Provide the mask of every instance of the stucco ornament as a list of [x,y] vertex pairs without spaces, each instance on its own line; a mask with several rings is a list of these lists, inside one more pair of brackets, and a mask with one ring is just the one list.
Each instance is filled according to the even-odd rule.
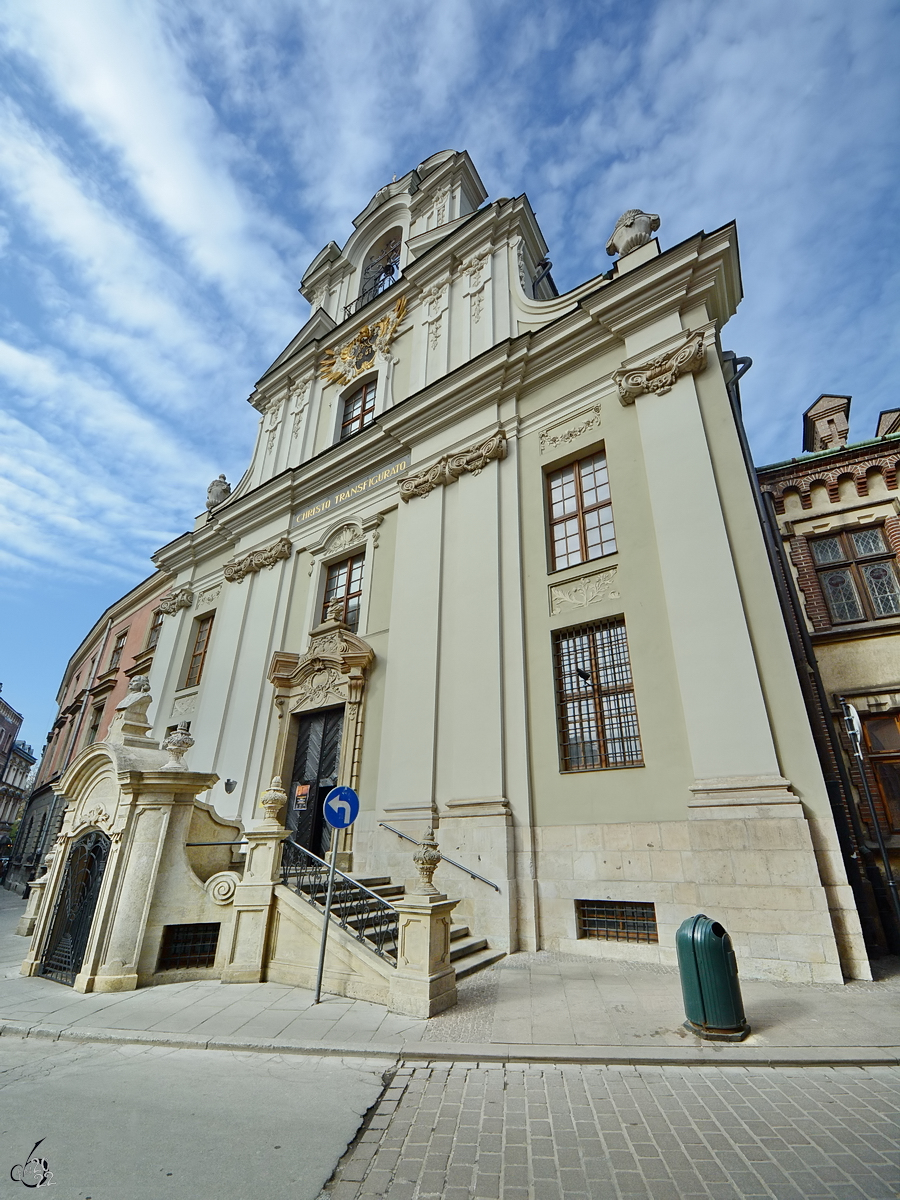
[[164,771],[185,771],[189,769],[182,760],[187,751],[194,745],[194,740],[188,732],[188,722],[181,722],[177,730],[169,734],[162,743],[162,748],[169,754],[169,761],[160,769]]
[[655,214],[649,214],[639,210],[627,210],[618,220],[606,246],[606,251],[609,256],[623,256],[648,243],[660,226],[660,217]]
[[506,433],[500,429],[490,438],[457,454],[444,456],[436,463],[422,471],[409,475],[399,483],[400,498],[406,503],[412,498],[426,496],[437,487],[451,484],[465,474],[478,475],[491,461],[503,459],[507,454]]
[[703,370],[706,364],[706,351],[703,332],[698,332],[689,335],[683,344],[636,367],[616,371],[613,376],[622,405],[631,405],[640,394],[647,393],[662,395],[670,391],[679,377],[689,373],[697,373]]
[[209,484],[207,491],[207,495],[206,506],[207,510],[211,510],[223,502],[231,495],[231,485],[228,483],[224,474],[220,474],[220,476]]
[[443,857],[438,848],[433,829],[429,828],[425,832],[423,842],[413,855],[413,859],[419,876],[419,882],[415,890],[417,894],[431,895],[440,894],[438,889],[433,885],[433,876]]
[[325,381],[346,384],[373,366],[378,355],[387,356],[387,352],[406,311],[406,297],[400,297],[391,312],[372,325],[364,325],[352,339],[339,348],[326,350],[320,369],[320,375]]

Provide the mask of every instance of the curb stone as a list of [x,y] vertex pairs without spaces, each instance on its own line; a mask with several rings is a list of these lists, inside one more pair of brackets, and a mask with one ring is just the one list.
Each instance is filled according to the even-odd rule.
[[166,1046],[176,1048],[345,1057],[383,1058],[396,1062],[454,1062],[505,1065],[546,1062],[589,1065],[766,1066],[805,1067],[900,1066],[900,1047],[785,1048],[745,1047],[743,1051],[718,1045],[632,1049],[621,1047],[523,1044],[415,1042],[398,1045],[375,1043],[342,1044],[289,1040],[241,1038],[207,1038],[161,1032],[46,1025],[0,1020],[0,1036],[68,1041]]

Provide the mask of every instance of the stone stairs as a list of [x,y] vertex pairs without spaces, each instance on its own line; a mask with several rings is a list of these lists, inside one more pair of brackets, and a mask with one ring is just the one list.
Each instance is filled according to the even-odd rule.
[[[451,925],[451,959],[456,971],[457,980],[464,978],[483,968],[490,966],[504,957],[506,952],[493,950],[489,947],[486,939],[473,936],[467,924]],[[389,903],[393,903],[404,898],[405,890],[403,886],[394,884],[389,876],[359,877],[357,882]]]

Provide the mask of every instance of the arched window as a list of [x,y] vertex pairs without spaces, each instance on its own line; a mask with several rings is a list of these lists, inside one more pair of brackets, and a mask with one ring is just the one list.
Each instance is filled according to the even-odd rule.
[[364,261],[362,272],[358,307],[379,295],[398,279],[400,273],[399,266],[402,232],[401,227],[395,227],[382,237],[369,251]]

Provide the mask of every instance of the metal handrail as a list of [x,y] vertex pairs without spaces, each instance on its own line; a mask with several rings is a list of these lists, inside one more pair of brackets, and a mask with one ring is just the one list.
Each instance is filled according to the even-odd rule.
[[[490,880],[473,871],[469,868],[445,855],[441,851],[441,861],[458,868],[474,878],[494,888],[497,892],[502,894],[501,889],[497,884]],[[404,833],[381,821],[379,825],[400,837],[418,846],[423,845]]]
[[[361,943],[392,965],[396,967],[396,949],[399,927],[399,911],[385,899],[335,868],[331,916],[342,928],[351,933]],[[289,837],[284,839],[281,869],[283,882],[319,911],[324,911],[330,865]]]

